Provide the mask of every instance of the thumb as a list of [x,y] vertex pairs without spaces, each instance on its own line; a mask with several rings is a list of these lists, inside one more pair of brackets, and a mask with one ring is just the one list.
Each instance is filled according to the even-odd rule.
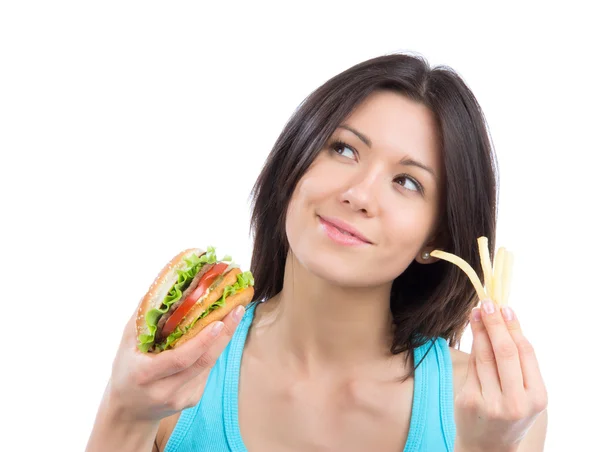
[[132,314],[124,328],[122,336],[122,343],[127,344],[135,344],[137,336],[137,320],[138,316],[142,315],[139,311],[141,301],[137,304],[135,310]]
[[[477,393],[481,393],[481,385],[477,371],[476,360],[475,348],[473,343],[471,349],[471,353],[469,357],[467,370],[466,374],[465,379],[461,388],[466,391],[476,391]],[[473,316],[480,315],[480,312],[474,312],[480,308],[474,308],[471,315]],[[471,320],[471,326],[473,321]]]
[[467,372],[463,383],[461,387],[461,391],[473,391],[479,393],[481,392],[481,387],[477,371],[475,354],[472,352],[469,358]]

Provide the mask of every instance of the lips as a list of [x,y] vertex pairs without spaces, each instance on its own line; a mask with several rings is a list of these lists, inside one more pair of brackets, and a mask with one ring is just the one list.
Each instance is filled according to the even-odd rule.
[[327,226],[335,228],[345,236],[349,238],[357,239],[362,242],[369,244],[372,244],[372,242],[357,230],[357,229],[341,220],[336,218],[330,217],[319,216],[320,221]]

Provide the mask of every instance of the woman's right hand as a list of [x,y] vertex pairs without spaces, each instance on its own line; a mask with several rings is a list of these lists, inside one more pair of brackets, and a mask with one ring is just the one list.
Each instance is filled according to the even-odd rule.
[[109,385],[109,394],[122,417],[129,420],[156,421],[197,404],[202,397],[209,373],[218,358],[230,341],[236,328],[244,313],[244,308],[239,306],[226,316],[222,322],[218,321],[208,325],[194,337],[179,347],[156,354],[142,353],[137,349],[137,343],[135,323],[135,313],[128,323],[123,334],[122,340],[113,363],[112,373]]
[[227,346],[244,313],[244,307],[238,306],[221,321],[215,322],[208,325],[194,337],[179,347],[156,354],[143,353],[138,350],[135,323],[137,310],[126,325],[112,368],[112,373],[97,414],[96,420],[87,447],[87,451],[108,450],[114,446],[122,450],[150,450],[156,434],[160,420],[198,403],[202,397],[210,371],[223,351]]

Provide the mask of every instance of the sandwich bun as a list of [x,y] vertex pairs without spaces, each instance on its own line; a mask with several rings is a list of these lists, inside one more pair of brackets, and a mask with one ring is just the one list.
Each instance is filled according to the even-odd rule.
[[184,259],[189,258],[193,255],[201,256],[206,251],[199,248],[190,248],[181,252],[170,260],[158,274],[139,305],[136,320],[136,329],[137,335],[150,333],[145,320],[145,313],[154,308],[159,308],[171,289],[178,279],[178,275],[177,270],[182,270],[186,267],[186,263]]

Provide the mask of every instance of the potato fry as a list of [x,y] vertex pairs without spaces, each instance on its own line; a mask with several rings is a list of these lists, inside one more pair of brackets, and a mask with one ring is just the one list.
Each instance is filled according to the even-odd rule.
[[492,297],[492,274],[493,276],[489,247],[488,238],[483,236],[477,239],[478,243],[480,259],[484,277],[484,288],[486,293],[488,297]]
[[502,297],[501,301],[502,305],[508,305],[508,301],[512,276],[512,271],[514,259],[513,253],[509,251],[505,251],[502,274]]
[[438,250],[435,250],[430,253],[431,256],[453,263],[463,270],[469,278],[475,289],[480,300],[485,299],[486,295],[483,287],[475,271],[466,261],[459,257],[453,254]]
[[504,256],[506,251],[504,247],[500,247],[494,259],[492,284],[493,288],[492,291],[491,296],[494,302],[499,305],[502,300],[502,274],[504,263]]
[[474,269],[463,259],[453,254],[439,250],[435,250],[430,253],[430,256],[450,262],[458,266],[469,278],[475,289],[480,300],[486,299],[490,299],[496,304],[500,306],[508,304],[508,300],[514,259],[513,254],[504,247],[500,247],[495,255],[493,264],[492,266],[489,248],[489,243],[487,237],[483,236],[477,239],[480,259],[484,278],[485,288]]

